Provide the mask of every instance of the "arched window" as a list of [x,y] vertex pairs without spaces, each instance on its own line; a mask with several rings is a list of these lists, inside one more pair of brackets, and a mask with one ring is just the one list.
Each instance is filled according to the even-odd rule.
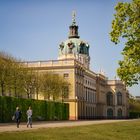
[[106,97],[107,99],[107,105],[109,106],[113,105],[113,94],[110,92],[108,92]]
[[120,109],[122,108],[118,109],[117,114],[118,118],[121,118],[122,116],[122,109]]
[[119,91],[117,94],[117,105],[122,105],[122,95]]
[[108,110],[107,108],[107,118],[113,118],[113,109],[109,108]]

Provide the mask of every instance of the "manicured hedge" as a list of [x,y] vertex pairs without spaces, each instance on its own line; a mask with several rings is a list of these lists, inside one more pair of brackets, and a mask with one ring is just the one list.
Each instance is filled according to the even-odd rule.
[[69,108],[68,104],[56,102],[52,102],[39,100],[28,99],[16,98],[12,97],[0,96],[0,122],[10,122],[12,121],[11,118],[15,112],[16,106],[19,106],[22,112],[22,117],[21,121],[25,121],[27,120],[26,116],[26,112],[29,106],[31,106],[33,111],[33,119],[34,121],[39,120],[68,120],[69,116]]
[[138,112],[130,111],[129,114],[129,118],[140,118],[140,112]]

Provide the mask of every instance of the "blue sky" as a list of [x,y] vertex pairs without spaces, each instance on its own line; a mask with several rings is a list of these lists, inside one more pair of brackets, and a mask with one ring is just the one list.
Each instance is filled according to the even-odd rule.
[[[71,15],[73,10],[77,11],[76,12],[76,21],[79,26],[79,32],[80,38],[88,42],[90,45],[91,69],[97,73],[101,68],[109,78],[109,79],[113,79],[116,74],[116,69],[118,66],[118,60],[122,60],[121,51],[123,48],[123,43],[118,45],[114,45],[110,40],[109,33],[111,30],[111,22],[113,18],[114,11],[114,7],[120,0],[0,0],[0,51],[5,51],[18,58],[29,61],[32,60],[44,60],[57,59],[58,55],[58,47],[61,42],[67,39],[68,35],[69,27],[72,21],[72,17]],[[139,95],[140,89],[139,85],[130,89],[130,92],[134,95]],[[124,1],[130,1],[128,0],[123,0]]]

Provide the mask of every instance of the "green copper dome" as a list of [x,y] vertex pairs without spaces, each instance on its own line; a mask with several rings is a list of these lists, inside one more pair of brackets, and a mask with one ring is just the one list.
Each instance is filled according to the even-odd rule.
[[60,44],[59,47],[59,57],[60,55],[75,54],[83,54],[89,56],[89,44],[86,42],[78,38],[70,38]]
[[80,39],[79,35],[78,34],[78,27],[75,20],[75,13],[74,11],[72,19],[72,23],[69,27],[69,35],[67,40],[63,42],[59,45],[59,56],[63,55],[72,54],[81,54],[89,56],[89,44],[86,42]]
[[61,60],[66,59],[75,59],[79,61],[81,63],[87,68],[89,68],[90,61],[89,50],[89,44],[86,42],[80,39],[80,36],[78,34],[78,25],[76,23],[75,18],[75,14],[74,14],[72,19],[72,23],[69,27],[69,35],[67,40],[63,42],[62,41],[60,45],[59,43],[59,55],[58,59],[60,60],[61,58]]

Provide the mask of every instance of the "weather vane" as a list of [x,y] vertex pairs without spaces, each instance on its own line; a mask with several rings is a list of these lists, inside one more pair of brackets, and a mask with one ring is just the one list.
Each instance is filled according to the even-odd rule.
[[76,22],[75,19],[76,15],[76,11],[72,11],[72,21],[75,25]]

